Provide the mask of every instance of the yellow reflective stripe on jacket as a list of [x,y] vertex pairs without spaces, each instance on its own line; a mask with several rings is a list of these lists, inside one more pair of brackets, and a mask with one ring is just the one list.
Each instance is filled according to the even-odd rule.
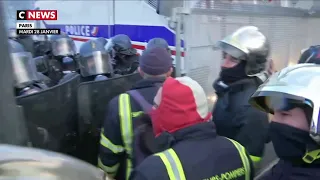
[[120,153],[124,151],[124,148],[122,146],[113,144],[109,139],[104,136],[103,132],[101,132],[100,144],[104,147],[108,149],[114,153],[116,154]]
[[255,156],[250,155],[250,159],[255,163],[259,163],[260,162],[262,158],[261,157]]
[[132,117],[135,118],[143,114],[145,112],[141,111],[137,111],[139,112],[132,112]]
[[110,167],[109,166],[105,166],[101,160],[102,159],[98,158],[98,167],[102,169],[102,170],[110,175],[115,175],[120,165],[119,163],[116,164]]
[[250,163],[248,157],[247,157],[245,148],[240,144],[237,141],[227,138],[228,139],[234,144],[238,151],[240,155],[245,171],[245,180],[250,180],[251,173],[249,172],[251,171],[250,167]]
[[160,153],[155,154],[155,156],[159,156],[163,162],[165,166],[170,180],[186,180],[182,165],[177,155],[173,149],[171,148],[167,150]]
[[131,113],[130,96],[127,94],[120,94],[119,99],[119,108],[118,106],[119,112],[121,132],[122,137],[124,145],[124,149],[125,149],[128,156],[126,161],[127,163],[126,175],[126,179],[130,179],[129,178],[132,168],[132,164],[131,160],[132,154],[132,142],[133,130]]

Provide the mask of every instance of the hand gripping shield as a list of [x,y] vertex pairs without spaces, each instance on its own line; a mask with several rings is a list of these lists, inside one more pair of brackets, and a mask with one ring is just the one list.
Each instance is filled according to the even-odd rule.
[[291,106],[291,109],[300,105],[305,105],[310,106],[313,110],[310,125],[310,136],[320,145],[320,119],[319,115],[320,107],[320,98],[319,94],[320,84],[320,66],[313,64],[300,64],[294,66],[288,67],[278,72],[273,75],[258,88],[249,101],[251,105],[252,105],[263,111],[270,113],[273,113],[273,109],[289,110]]

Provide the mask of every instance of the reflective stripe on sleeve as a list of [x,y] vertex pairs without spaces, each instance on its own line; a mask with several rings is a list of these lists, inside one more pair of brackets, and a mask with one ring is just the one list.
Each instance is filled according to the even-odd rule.
[[110,175],[115,175],[120,165],[119,163],[116,164],[110,167],[111,166],[108,166],[104,165],[100,158],[98,158],[98,167],[102,169],[102,170]]
[[135,118],[143,114],[145,112],[141,111],[137,111],[139,112],[132,112],[132,117]]
[[251,173],[249,172],[251,171],[250,167],[250,163],[248,157],[247,157],[245,148],[240,144],[236,141],[228,138],[227,139],[231,141],[237,149],[240,155],[245,171],[245,180],[250,180]]
[[129,179],[130,174],[132,169],[132,165],[131,161],[132,155],[132,147],[133,129],[131,113],[130,96],[127,94],[120,94],[119,99],[119,105],[118,110],[119,108],[119,113],[121,128],[121,133],[124,145],[124,147],[128,156],[127,155],[126,165],[127,163],[126,170],[126,179]]
[[159,156],[163,162],[165,166],[170,180],[186,180],[182,165],[177,155],[174,150],[170,148],[170,149],[167,150],[160,153],[155,154],[155,156]]
[[260,162],[262,158],[257,156],[254,156],[250,155],[251,160],[255,163],[259,163]]
[[101,133],[100,144],[104,147],[108,149],[114,153],[116,154],[120,153],[124,151],[124,148],[122,146],[113,144],[109,139],[105,137],[103,133]]

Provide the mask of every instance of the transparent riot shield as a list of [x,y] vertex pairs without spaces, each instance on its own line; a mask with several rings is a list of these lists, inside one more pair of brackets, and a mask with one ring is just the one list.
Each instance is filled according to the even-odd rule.
[[17,97],[17,104],[23,107],[23,111],[27,125],[31,141],[34,147],[45,149],[72,155],[75,153],[75,146],[77,142],[77,99],[76,95],[77,87],[80,82],[80,75],[77,75],[61,84],[52,87],[48,89],[34,94]]
[[77,148],[81,150],[79,158],[96,165],[100,134],[100,130],[105,117],[106,117],[107,104],[112,98],[131,89],[134,84],[138,81],[141,80],[141,76],[137,73],[101,81],[93,81],[89,82],[81,83],[78,88],[78,99],[79,133],[81,136],[81,148]]

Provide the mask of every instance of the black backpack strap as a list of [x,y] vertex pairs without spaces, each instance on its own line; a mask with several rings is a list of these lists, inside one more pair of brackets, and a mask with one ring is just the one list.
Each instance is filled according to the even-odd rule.
[[[127,92],[130,96],[134,98],[134,99],[142,108],[144,112],[144,113],[148,113],[152,108],[152,104],[151,104],[141,95],[142,94],[137,91],[139,90],[131,90]],[[157,83],[154,85],[158,88],[160,88],[162,85],[162,83]]]

